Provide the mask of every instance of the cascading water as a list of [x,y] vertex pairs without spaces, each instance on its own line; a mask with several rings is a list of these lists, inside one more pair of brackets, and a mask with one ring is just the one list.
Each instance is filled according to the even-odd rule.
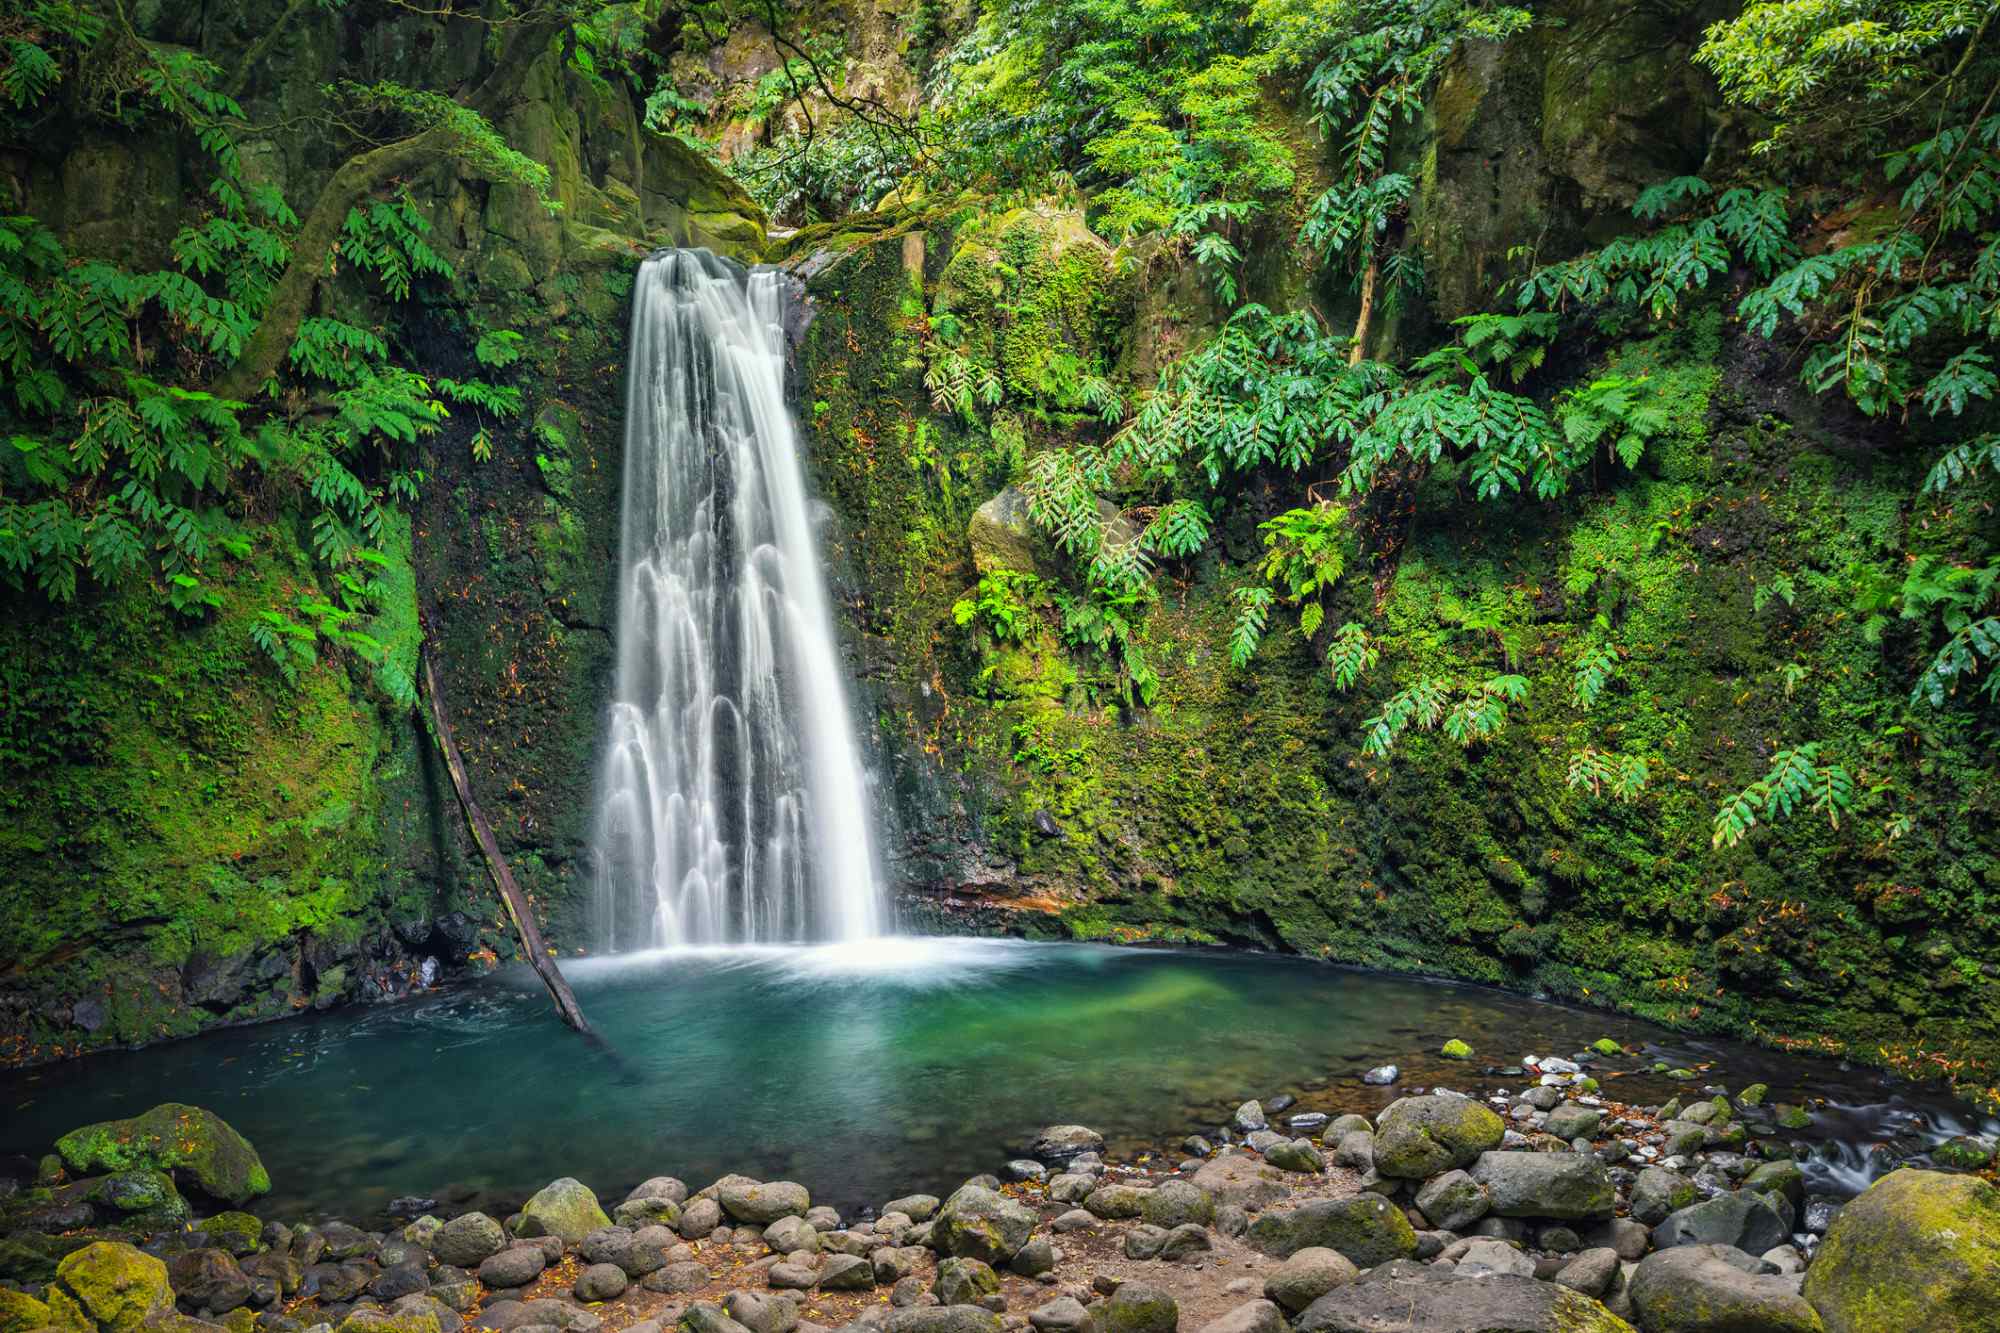
[[879,933],[882,913],[865,782],[842,676],[795,431],[784,400],[782,293],[775,273],[739,269],[702,250],[661,252],[642,264],[634,294],[625,432],[616,676],[595,835],[601,941],[609,949],[687,944],[857,939]]

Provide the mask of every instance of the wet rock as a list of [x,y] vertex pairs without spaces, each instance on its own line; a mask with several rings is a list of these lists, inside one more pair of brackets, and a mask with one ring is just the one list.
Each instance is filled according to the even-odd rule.
[[1369,1085],[1382,1086],[1393,1084],[1400,1075],[1399,1066],[1390,1064],[1369,1069],[1362,1076],[1362,1082]]
[[1008,1162],[1004,1169],[1005,1178],[1011,1182],[1038,1182],[1044,1180],[1047,1175],[1047,1169],[1041,1162],[1030,1159],[1016,1159]]
[[[1716,1330],[1755,1329],[1762,1333],[1821,1333],[1823,1323],[1797,1289],[1796,1280],[1745,1272],[1740,1261],[1758,1262],[1725,1246],[1692,1245],[1650,1254],[1635,1267],[1628,1282],[1631,1300],[1647,1333],[1712,1333]],[[1879,1332],[1887,1326],[1870,1325]]]
[[718,1183],[716,1199],[725,1213],[734,1221],[762,1227],[789,1216],[802,1216],[811,1206],[810,1194],[803,1185],[790,1181],[760,1182],[737,1176],[731,1176]]
[[181,1304],[190,1311],[221,1315],[245,1305],[250,1299],[253,1285],[234,1259],[223,1249],[205,1248],[177,1254],[167,1265],[168,1278]]
[[1445,1042],[1438,1053],[1444,1058],[1459,1060],[1470,1060],[1474,1053],[1473,1048],[1461,1039],[1453,1038]]
[[1310,1134],[1321,1130],[1329,1123],[1329,1115],[1319,1112],[1304,1112],[1287,1117],[1286,1125],[1296,1134]]
[[1238,1133],[1245,1134],[1269,1128],[1268,1118],[1260,1101],[1250,1100],[1239,1106],[1232,1117],[1230,1127]]
[[1783,1194],[1792,1204],[1795,1212],[1804,1199],[1804,1173],[1797,1164],[1789,1160],[1768,1162],[1757,1167],[1744,1179],[1743,1188],[1750,1192]]
[[1419,1188],[1415,1197],[1416,1206],[1435,1228],[1460,1232],[1486,1215],[1491,1205],[1485,1190],[1462,1169],[1453,1169],[1427,1181]]
[[[149,1320],[173,1314],[175,1293],[169,1284],[167,1265],[125,1243],[98,1241],[73,1250],[57,1263],[54,1276],[34,1303],[44,1307],[49,1317],[45,1326],[61,1329],[96,1328],[101,1333],[133,1333]],[[24,1306],[11,1313],[14,1320],[32,1316]]]
[[[1029,1146],[1027,1155],[1045,1163],[1067,1161],[1081,1154],[1101,1152],[1104,1146],[1103,1136],[1096,1131],[1082,1125],[1051,1125],[1039,1131]],[[910,1216],[923,1220],[914,1211]]]
[[1005,1264],[1028,1242],[1037,1220],[1034,1211],[992,1189],[967,1184],[953,1194],[940,1209],[933,1237],[934,1247],[951,1256],[979,1259],[991,1265]]
[[1481,1153],[1469,1171],[1474,1181],[1486,1190],[1493,1214],[1503,1217],[1532,1217],[1565,1220],[1593,1220],[1611,1217],[1616,1199],[1607,1167],[1595,1157],[1571,1152],[1554,1153],[1489,1151]]
[[1865,1329],[1959,1333],[1990,1327],[2000,1304],[2000,1190],[1976,1177],[1903,1168],[1880,1179],[1844,1207],[1832,1223],[1805,1278],[1804,1294],[1823,1319],[1829,1333],[1860,1333]]
[[1653,1246],[1660,1250],[1689,1245],[1725,1245],[1756,1255],[1788,1240],[1791,1227],[1768,1196],[1743,1192],[1720,1195],[1670,1214],[1652,1233]]
[[1359,1274],[1356,1265],[1337,1251],[1322,1247],[1306,1247],[1295,1252],[1266,1278],[1263,1288],[1264,1296],[1289,1312],[1301,1311],[1324,1294],[1355,1281]]
[[895,1199],[884,1205],[883,1214],[900,1213],[917,1222],[927,1221],[934,1216],[940,1206],[938,1197],[925,1194],[916,1194]]
[[1387,1178],[1421,1180],[1450,1169],[1468,1166],[1481,1154],[1498,1146],[1506,1129],[1499,1116],[1476,1100],[1450,1093],[1435,1093],[1424,1096],[1403,1098],[1387,1107],[1378,1119],[1374,1149],[1374,1168]]
[[1268,1212],[1251,1223],[1247,1238],[1252,1247],[1272,1257],[1287,1258],[1305,1247],[1333,1248],[1361,1269],[1415,1253],[1416,1233],[1400,1210],[1379,1195],[1367,1194],[1352,1198],[1313,1201],[1293,1210]]

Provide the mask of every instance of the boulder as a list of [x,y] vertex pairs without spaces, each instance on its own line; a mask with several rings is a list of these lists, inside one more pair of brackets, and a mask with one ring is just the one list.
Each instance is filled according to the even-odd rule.
[[1602,1297],[1611,1287],[1621,1271],[1619,1251],[1609,1248],[1593,1248],[1582,1251],[1563,1265],[1556,1273],[1553,1279],[1556,1283],[1593,1297]]
[[1318,1150],[1306,1139],[1299,1138],[1273,1144],[1265,1150],[1264,1156],[1272,1165],[1290,1172],[1304,1174],[1317,1174],[1325,1170],[1325,1162]]
[[70,1252],[57,1264],[55,1278],[42,1295],[53,1328],[96,1329],[104,1333],[131,1333],[156,1316],[172,1315],[175,1295],[170,1286],[167,1265],[126,1243],[97,1241]]
[[252,1283],[236,1262],[226,1251],[214,1247],[187,1251],[174,1256],[167,1266],[168,1278],[178,1300],[186,1307],[220,1316],[247,1304],[251,1297]]
[[1489,1238],[1478,1238],[1470,1241],[1457,1259],[1457,1271],[1467,1275],[1492,1274],[1534,1277],[1536,1272],[1535,1262],[1520,1249],[1502,1240]]
[[793,1182],[762,1182],[731,1176],[718,1183],[716,1199],[725,1213],[736,1222],[765,1226],[787,1216],[802,1216],[811,1206],[809,1193],[804,1186]]
[[1195,1223],[1186,1223],[1170,1229],[1162,1241],[1158,1253],[1160,1259],[1171,1262],[1212,1250],[1213,1244],[1207,1228]]
[[463,1268],[476,1268],[487,1258],[499,1252],[506,1243],[506,1236],[499,1223],[484,1213],[474,1212],[462,1215],[443,1224],[431,1238],[429,1249],[440,1262]]
[[1089,1312],[1075,1297],[1064,1295],[1029,1312],[1028,1323],[1039,1333],[1084,1333],[1090,1322]]
[[1252,1222],[1246,1237],[1255,1250],[1282,1260],[1310,1246],[1335,1250],[1361,1269],[1413,1255],[1417,1247],[1416,1233],[1402,1211],[1378,1194],[1369,1193],[1349,1198],[1313,1201],[1293,1210],[1268,1212]]
[[827,1257],[820,1271],[818,1285],[820,1289],[833,1291],[862,1290],[873,1287],[875,1280],[869,1260],[860,1256],[836,1253]]
[[1992,1327],[2000,1308],[2000,1189],[1975,1177],[1903,1168],[1880,1179],[1836,1215],[1805,1278],[1804,1294],[1831,1333],[1855,1333],[1878,1329],[1933,1333],[1963,1333]]
[[942,1260],[938,1265],[934,1289],[941,1305],[978,1304],[985,1298],[1000,1291],[999,1276],[990,1265],[978,1259],[954,1257]]
[[[1100,1152],[1104,1146],[1103,1135],[1082,1125],[1053,1125],[1041,1129],[1029,1145],[1027,1155],[1041,1162],[1065,1162],[1081,1154]],[[1005,567],[1025,571],[1032,569],[1032,555],[1029,563],[1009,565]],[[976,517],[973,524],[978,525],[979,521]],[[982,565],[981,572],[988,572]],[[1002,497],[996,497],[992,504]]]
[[1002,1333],[1003,1326],[1000,1315],[975,1305],[919,1306],[894,1310],[882,1325],[885,1333]]
[[1167,1180],[1153,1190],[1144,1193],[1140,1200],[1140,1214],[1148,1222],[1168,1229],[1188,1223],[1208,1225],[1214,1221],[1215,1202],[1208,1192],[1195,1184],[1184,1180]]
[[1373,1166],[1385,1177],[1420,1180],[1451,1169],[1470,1165],[1480,1154],[1499,1146],[1506,1130],[1503,1120],[1489,1108],[1472,1099],[1447,1092],[1400,1099],[1384,1110],[1377,1122]]
[[1600,1110],[1571,1102],[1565,1102],[1550,1110],[1544,1128],[1547,1133],[1566,1141],[1594,1135],[1602,1122],[1603,1114]]
[[1427,1181],[1417,1190],[1415,1204],[1434,1228],[1460,1232],[1487,1214],[1490,1206],[1485,1190],[1462,1169],[1453,1169]]
[[978,1259],[995,1266],[1007,1263],[1028,1242],[1037,1221],[1036,1214],[1022,1204],[984,1186],[966,1185],[954,1193],[941,1207],[932,1235],[933,1247],[946,1255]]
[[1096,1216],[1106,1219],[1127,1219],[1141,1216],[1148,1192],[1132,1185],[1114,1183],[1097,1186],[1084,1200],[1084,1207]]
[[525,1237],[554,1236],[571,1245],[578,1244],[592,1232],[612,1224],[594,1193],[575,1179],[566,1177],[555,1180],[531,1197],[514,1223],[514,1234]]
[[889,1201],[882,1210],[884,1216],[893,1213],[901,1213],[917,1223],[930,1219],[937,1212],[941,1202],[938,1197],[925,1194],[916,1194]]
[[798,1325],[800,1319],[798,1307],[793,1298],[740,1289],[727,1293],[723,1306],[726,1315],[754,1333],[791,1333]]
[[720,1205],[713,1198],[700,1198],[686,1202],[676,1229],[682,1237],[688,1240],[698,1240],[707,1237],[722,1223],[723,1213]]
[[1411,1333],[1633,1333],[1631,1326],[1593,1299],[1573,1290],[1529,1277],[1493,1274],[1469,1276],[1432,1268],[1416,1275],[1361,1281],[1336,1290],[1314,1302],[1292,1322],[1293,1333],[1379,1333],[1383,1330],[1402,1330]]
[[1631,1217],[1649,1226],[1660,1224],[1673,1212],[1691,1205],[1699,1199],[1699,1193],[1691,1180],[1677,1172],[1661,1167],[1649,1166],[1641,1169],[1633,1186],[1631,1198]]
[[477,1265],[478,1279],[487,1286],[497,1288],[510,1288],[524,1286],[539,1276],[547,1267],[547,1259],[538,1246],[523,1245],[502,1250],[489,1256]]
[[[1627,1289],[1646,1333],[1728,1333],[1732,1330],[1754,1330],[1758,1333],[1822,1333],[1822,1322],[1798,1290],[1796,1279],[1744,1272],[1743,1259],[1755,1266],[1758,1261],[1722,1245],[1691,1245],[1649,1254],[1632,1272]],[[1885,1333],[1890,1325],[1868,1325],[1876,1333]],[[1937,1326],[1919,1324],[1910,1326],[1908,1333]]]
[[612,1217],[615,1224],[636,1228],[649,1225],[676,1226],[682,1214],[681,1202],[661,1196],[645,1196],[622,1201],[613,1209]]
[[1653,1231],[1653,1244],[1658,1251],[1686,1245],[1725,1245],[1756,1255],[1788,1241],[1790,1234],[1789,1222],[1768,1196],[1746,1191],[1719,1195],[1671,1214]]
[[1053,1245],[1047,1238],[1037,1236],[1029,1240],[1014,1256],[1009,1263],[1010,1271],[1023,1276],[1034,1277],[1053,1270],[1056,1258]]
[[711,1279],[709,1271],[703,1264],[693,1261],[670,1262],[645,1278],[642,1284],[649,1291],[667,1294],[680,1294],[699,1290],[708,1285]]
[[1264,1208],[1289,1198],[1290,1188],[1284,1171],[1257,1158],[1241,1154],[1231,1154],[1209,1159],[1195,1173],[1192,1183],[1207,1192],[1218,1206],[1231,1205],[1246,1208]]
[[1594,1156],[1571,1152],[1489,1151],[1481,1153],[1470,1169],[1471,1178],[1486,1190],[1492,1214],[1502,1217],[1534,1217],[1564,1220],[1594,1220],[1612,1217],[1616,1197],[1606,1165]]
[[1295,1252],[1267,1277],[1263,1289],[1266,1298],[1291,1313],[1302,1310],[1327,1293],[1354,1281],[1360,1275],[1357,1266],[1337,1251],[1321,1247],[1308,1247]]
[[1093,1311],[1093,1333],[1176,1333],[1179,1317],[1177,1302],[1165,1291],[1148,1283],[1127,1281],[1120,1284],[1115,1292]]
[[202,1108],[166,1102],[132,1118],[95,1123],[69,1132],[56,1142],[56,1149],[69,1169],[78,1173],[140,1169],[168,1172],[213,1198],[239,1205],[270,1190],[269,1175],[253,1147],[220,1117]]

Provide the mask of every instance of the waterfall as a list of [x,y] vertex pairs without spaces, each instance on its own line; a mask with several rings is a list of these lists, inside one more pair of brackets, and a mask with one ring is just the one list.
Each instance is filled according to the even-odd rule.
[[742,270],[703,250],[660,252],[642,264],[634,292],[626,411],[615,685],[598,794],[595,846],[600,942],[608,949],[685,944],[858,939],[880,933],[882,913],[865,779],[843,681],[795,428],[785,405],[781,289],[774,272]]

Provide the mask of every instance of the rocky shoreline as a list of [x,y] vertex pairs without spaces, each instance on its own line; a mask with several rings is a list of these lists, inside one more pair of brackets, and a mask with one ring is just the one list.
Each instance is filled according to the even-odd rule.
[[1703,1333],[1993,1329],[2000,1306],[2000,1191],[1990,1181],[1993,1145],[1970,1138],[1932,1156],[1945,1170],[1895,1169],[1849,1203],[1807,1194],[1786,1117],[1759,1085],[1731,1093],[1717,1086],[1645,1108],[1605,1097],[1582,1052],[1509,1066],[1521,1086],[1480,1096],[1418,1087],[1370,1118],[1292,1110],[1289,1096],[1243,1103],[1227,1123],[1164,1152],[1107,1162],[1102,1135],[1082,1125],[1048,1126],[996,1175],[971,1178],[948,1196],[906,1194],[844,1217],[797,1183],[729,1175],[697,1189],[664,1174],[645,1181],[609,1209],[585,1183],[558,1178],[509,1215],[422,1216],[380,1232],[339,1221],[295,1225],[243,1211],[270,1183],[253,1147],[212,1112],[173,1104],[66,1134],[27,1180],[0,1180],[0,1333],[666,1333],[1340,1333],[1391,1329],[1454,1333]]

